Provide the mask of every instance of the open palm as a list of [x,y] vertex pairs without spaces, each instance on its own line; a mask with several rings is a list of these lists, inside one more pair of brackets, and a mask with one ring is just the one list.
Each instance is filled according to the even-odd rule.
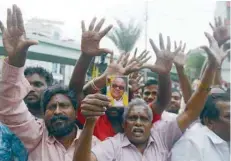
[[159,34],[160,49],[158,49],[156,45],[153,41],[154,40],[150,39],[150,43],[156,55],[156,61],[154,65],[144,65],[143,68],[147,68],[154,72],[157,72],[159,74],[167,74],[171,71],[172,65],[173,62],[175,57],[179,52],[181,48],[181,46],[180,46],[173,52],[171,52],[171,41],[169,35],[167,38],[167,47],[165,48],[163,39],[162,34]]
[[133,56],[133,57],[129,59],[130,55],[130,53],[121,53],[119,59],[116,61],[113,60],[113,53],[110,58],[110,63],[104,73],[110,75],[128,75],[133,72],[139,71],[141,68],[144,62],[145,62],[149,59],[146,58],[148,54],[149,53],[144,52],[137,59],[136,56]]
[[34,40],[30,40],[26,38],[24,27],[21,10],[15,5],[13,5],[13,13],[10,8],[7,11],[7,30],[3,25],[1,21],[0,23],[0,27],[3,34],[2,40],[3,38],[3,44],[6,51],[8,55],[10,60],[21,61],[19,60],[26,59],[26,55],[28,48],[32,45],[36,45],[38,42]]
[[204,49],[208,56],[208,60],[215,65],[221,66],[222,60],[222,59],[226,57],[228,53],[223,51],[218,45],[218,44],[214,37],[209,34],[210,33],[205,32],[205,36],[206,36],[209,42],[210,47],[204,46],[200,47],[203,49]]
[[[117,61],[114,61],[113,58],[113,54],[111,54],[110,59],[110,63],[104,73],[107,75],[124,75],[125,73],[125,69],[122,64],[121,58]],[[125,54],[123,53],[121,53],[121,54],[120,58],[121,57]]]
[[[186,54],[185,53],[186,43],[184,43],[183,48],[179,51],[178,55],[177,53],[174,59],[174,64],[177,66],[184,66],[186,61]],[[174,41],[175,46],[175,50],[178,48],[177,45],[176,41],[175,43]],[[179,46],[181,46],[182,42],[181,41]]]
[[213,31],[213,35],[215,39],[218,43],[218,45],[221,45],[225,41],[229,39],[230,39],[230,33],[229,26],[224,24],[226,23],[224,21],[223,23],[221,17],[217,17],[219,18],[214,18],[214,20],[215,24],[213,26],[210,22],[209,24]]
[[112,51],[108,49],[100,48],[99,45],[101,39],[111,30],[112,26],[112,25],[109,26],[100,32],[100,30],[102,26],[104,23],[105,19],[101,19],[99,23],[95,26],[96,18],[94,18],[91,23],[88,30],[86,30],[85,24],[83,20],[82,23],[82,36],[81,45],[81,49],[83,53],[88,55],[91,56],[98,56],[104,53],[112,53]]

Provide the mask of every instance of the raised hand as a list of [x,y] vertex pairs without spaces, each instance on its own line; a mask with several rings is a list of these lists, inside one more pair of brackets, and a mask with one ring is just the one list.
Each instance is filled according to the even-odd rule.
[[[177,66],[184,66],[186,61],[186,54],[185,53],[186,43],[184,43],[183,47],[175,57],[174,60],[174,64]],[[176,41],[174,42],[175,48],[176,51],[177,47],[178,49]],[[183,45],[182,44],[181,40],[180,42],[180,45],[179,46]]]
[[124,69],[122,62],[125,60],[121,58],[124,57],[125,53],[121,53],[120,58],[116,61],[114,61],[113,56],[115,54],[111,54],[110,57],[110,63],[107,67],[107,68],[104,73],[106,75],[124,75],[125,73],[125,67]]
[[30,46],[38,44],[38,42],[34,40],[30,40],[26,38],[26,32],[25,34],[24,24],[21,11],[16,5],[13,5],[13,11],[10,9],[7,10],[7,30],[3,25],[1,21],[0,22],[0,27],[3,34],[2,40],[3,38],[3,44],[6,51],[8,55],[9,59],[9,64],[14,65],[12,66],[20,67],[24,66],[26,59],[27,51]]
[[136,92],[137,91],[143,87],[144,87],[144,85],[141,80],[142,76],[143,75],[139,74],[137,76],[136,72],[135,74],[132,73],[129,77],[129,84],[131,87],[132,92]]
[[86,96],[81,103],[81,114],[87,118],[90,118],[97,119],[97,117],[104,115],[107,108],[110,104],[110,101],[107,96],[100,94],[96,93],[98,94],[94,94],[88,95]]
[[210,22],[209,24],[213,31],[213,35],[215,39],[218,43],[219,46],[227,40],[230,39],[230,33],[229,26],[224,24],[226,23],[224,21],[223,23],[221,17],[217,17],[219,18],[214,18],[215,24],[215,26],[213,26]]
[[96,18],[94,18],[91,23],[88,30],[86,30],[85,24],[83,20],[82,23],[82,36],[81,45],[81,49],[83,53],[89,56],[98,56],[104,53],[112,53],[112,51],[108,49],[103,48],[99,48],[99,44],[101,39],[111,30],[112,26],[113,25],[110,25],[104,29],[105,30],[100,31],[101,28],[104,23],[105,19],[101,19],[99,23],[95,26]]
[[142,62],[138,61],[140,60],[137,61],[137,59],[129,60],[130,53],[121,53],[121,54],[118,60],[116,61],[114,61],[113,57],[113,53],[110,58],[110,63],[104,73],[104,74],[109,75],[127,75],[135,71],[139,71],[142,66],[142,64],[140,64],[146,60],[140,59]]
[[133,68],[128,68],[127,73],[128,74],[134,72],[139,71],[145,62],[146,63],[151,57],[152,56],[147,57],[149,53],[149,51],[144,50],[138,57],[136,56],[137,52],[138,49],[136,48],[133,56],[129,61],[124,64],[127,66],[128,66],[132,64],[134,62],[138,62],[134,64],[135,65],[131,67]]
[[205,32],[205,36],[206,36],[209,42],[210,47],[204,46],[200,47],[203,49],[204,49],[208,56],[208,60],[210,64],[211,63],[218,66],[221,66],[222,61],[224,60],[228,53],[223,51],[221,48],[219,48],[218,44],[214,37],[209,34],[210,33]]
[[159,74],[166,74],[170,73],[172,66],[173,61],[175,57],[179,52],[181,48],[181,44],[174,52],[171,52],[171,41],[169,35],[167,38],[167,45],[166,49],[164,43],[163,39],[162,34],[159,34],[159,38],[160,48],[159,50],[156,45],[153,41],[154,40],[150,39],[150,43],[156,55],[156,61],[154,65],[143,65],[142,69],[143,68],[147,68],[154,72],[157,72]]

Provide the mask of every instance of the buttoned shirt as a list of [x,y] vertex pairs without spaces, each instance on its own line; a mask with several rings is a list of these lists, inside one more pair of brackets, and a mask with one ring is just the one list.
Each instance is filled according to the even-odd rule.
[[178,115],[177,114],[166,111],[163,111],[162,115],[161,116],[161,120],[168,121],[175,120],[176,119]]
[[125,134],[120,133],[113,137],[111,137],[93,147],[92,152],[96,157],[98,161],[153,161],[164,161],[168,158],[168,154],[174,143],[174,142],[178,140],[182,134],[182,133],[178,126],[176,118],[175,120],[169,121],[157,121],[159,122],[153,124],[153,128],[151,130],[151,134],[149,138],[147,146],[144,151],[143,154],[131,143]]
[[228,143],[222,139],[218,136],[206,126],[202,125],[202,124],[197,122],[184,133],[184,134],[174,146],[171,151],[170,158],[169,156],[169,161],[229,161],[230,159],[230,152]]
[[[73,159],[75,144],[79,137],[81,130],[78,129],[77,132],[76,137],[71,145],[68,149],[65,149],[63,145],[52,136],[49,136],[47,129],[43,120],[37,119],[28,111],[28,109],[23,100],[26,95],[28,94],[31,89],[31,87],[24,75],[24,68],[19,68],[9,65],[5,59],[2,70],[2,79],[0,79],[0,121],[1,121],[8,126],[10,130],[14,132],[20,139],[29,153],[29,161],[72,161]],[[93,146],[98,141],[94,136],[93,141]]]
[[122,97],[121,99],[118,100],[118,102],[115,98],[114,101],[114,106],[121,107],[123,107],[124,106]]

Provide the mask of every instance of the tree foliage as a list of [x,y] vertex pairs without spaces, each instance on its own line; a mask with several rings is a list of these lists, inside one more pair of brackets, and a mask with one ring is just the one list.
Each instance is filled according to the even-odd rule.
[[141,34],[142,30],[142,26],[139,24],[135,24],[133,20],[130,20],[128,24],[127,25],[119,20],[116,20],[117,26],[113,28],[111,32],[107,35],[109,39],[111,39],[113,42],[117,47],[120,51],[130,52],[134,47]]

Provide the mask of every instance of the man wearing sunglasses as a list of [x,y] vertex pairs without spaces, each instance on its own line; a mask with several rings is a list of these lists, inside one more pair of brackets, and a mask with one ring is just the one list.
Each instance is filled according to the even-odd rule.
[[123,107],[128,105],[128,94],[126,92],[126,81],[121,77],[115,77],[117,78],[113,79],[111,83],[109,97],[113,98],[112,99],[112,106],[119,107]]

